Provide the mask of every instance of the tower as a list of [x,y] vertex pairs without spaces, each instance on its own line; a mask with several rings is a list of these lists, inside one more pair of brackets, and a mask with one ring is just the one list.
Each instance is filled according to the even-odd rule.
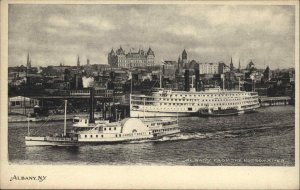
[[80,67],[80,63],[79,54],[78,56],[77,63],[77,67]]
[[240,59],[239,61],[238,70],[239,73],[241,68],[240,61]]
[[178,74],[181,74],[182,70],[182,62],[180,56],[178,58],[178,64],[177,71],[178,69]]
[[108,64],[112,66],[114,66],[116,58],[116,55],[112,47],[110,54],[109,52],[108,55]]
[[31,62],[30,57],[28,52],[27,58],[27,62],[26,66],[27,64],[27,69],[30,69],[31,67]]
[[87,59],[87,65],[90,65],[90,61],[91,60]]
[[154,66],[154,61],[155,55],[151,48],[149,47],[148,51],[147,52],[147,66]]
[[266,81],[269,81],[271,78],[272,72],[271,74],[271,70],[268,65],[263,74]]

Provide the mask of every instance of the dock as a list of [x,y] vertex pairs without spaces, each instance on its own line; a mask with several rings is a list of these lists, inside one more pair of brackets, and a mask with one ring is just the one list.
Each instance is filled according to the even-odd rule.
[[291,105],[292,103],[292,98],[288,96],[283,96],[285,97],[259,97],[260,105],[263,106],[272,106],[287,105]]

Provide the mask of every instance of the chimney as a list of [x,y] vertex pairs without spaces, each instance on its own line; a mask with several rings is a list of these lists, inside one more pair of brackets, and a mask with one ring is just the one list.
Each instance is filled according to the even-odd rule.
[[187,68],[185,71],[185,91],[190,91],[189,77],[189,71]]
[[90,123],[94,123],[94,89],[92,88],[90,88],[90,106],[89,104],[90,110],[90,114],[89,121]]
[[195,71],[195,87],[196,91],[199,91],[199,77],[200,79],[199,74],[199,69],[196,68]]

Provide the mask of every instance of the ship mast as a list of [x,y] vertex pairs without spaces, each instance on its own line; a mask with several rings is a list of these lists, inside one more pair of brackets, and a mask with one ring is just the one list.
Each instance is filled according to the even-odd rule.
[[27,119],[28,123],[27,128],[28,126],[28,138],[30,135],[30,128],[29,124],[30,122],[29,115],[28,113],[28,118]]
[[67,100],[65,100],[65,107],[64,120],[64,134],[62,135],[66,136],[66,119],[67,105]]
[[161,75],[161,73],[159,77],[160,77],[160,90],[162,88],[162,84]]
[[145,98],[144,96],[143,103],[144,103],[143,107],[143,111],[144,121],[145,119]]

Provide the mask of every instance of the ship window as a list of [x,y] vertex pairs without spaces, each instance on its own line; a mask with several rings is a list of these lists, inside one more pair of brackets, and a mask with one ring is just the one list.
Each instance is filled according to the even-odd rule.
[[188,108],[188,111],[192,111],[192,108]]
[[119,137],[121,137],[121,134],[119,134]]
[[114,127],[114,130],[116,130],[116,127]]
[[106,130],[106,128],[103,129]]
[[96,138],[98,138],[98,135],[96,135]]
[[87,135],[85,135],[85,138],[87,138]]
[[108,129],[111,130],[111,128]]
[[118,137],[117,133],[116,136],[117,137]]
[[91,138],[94,136],[90,135]]

